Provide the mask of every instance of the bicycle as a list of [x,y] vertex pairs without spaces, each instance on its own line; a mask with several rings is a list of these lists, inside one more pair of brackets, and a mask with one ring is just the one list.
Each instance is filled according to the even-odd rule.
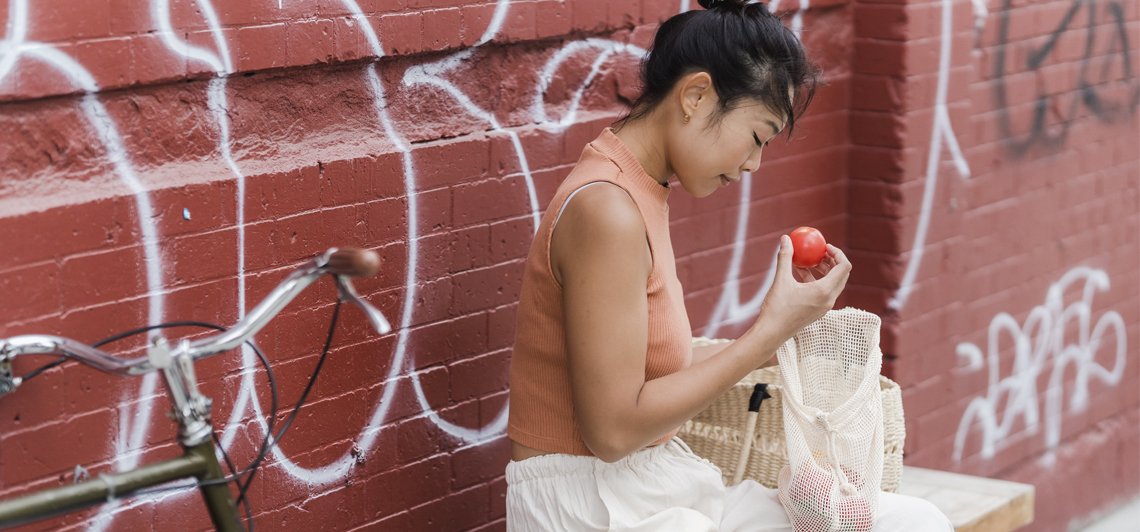
[[[22,335],[0,340],[0,397],[14,391],[18,386],[46,370],[73,359],[107,373],[127,377],[162,371],[173,406],[172,418],[179,424],[178,441],[185,452],[180,456],[117,473],[100,474],[93,479],[0,501],[0,529],[20,525],[131,496],[163,490],[198,488],[215,529],[224,532],[245,532],[237,506],[243,502],[250,532],[253,528],[252,512],[245,494],[267,452],[280,440],[305,401],[329,351],[341,304],[346,301],[360,308],[380,335],[390,332],[390,325],[381,313],[358,296],[348,277],[369,277],[378,273],[380,262],[374,251],[330,249],[294,271],[230,329],[200,322],[174,322],[145,327],[114,336],[90,346],[68,338],[45,335]],[[265,438],[255,461],[238,473],[220,445],[210,420],[212,400],[198,391],[193,362],[239,348],[247,343],[255,352],[266,369],[272,393],[272,406]],[[250,340],[297,295],[325,274],[332,275],[339,292],[323,353],[295,409],[272,438],[277,411],[277,389],[269,361]],[[149,343],[146,355],[129,359],[116,357],[98,348],[102,345],[133,335],[160,329],[191,326],[220,330],[220,333],[194,340],[182,339],[172,346],[162,335],[155,335]],[[22,355],[62,355],[59,359],[20,377],[12,376],[12,360]],[[162,484],[192,478],[195,484],[154,488]],[[215,450],[220,450],[232,474],[225,476]],[[236,483],[240,495],[235,500],[228,483]]]

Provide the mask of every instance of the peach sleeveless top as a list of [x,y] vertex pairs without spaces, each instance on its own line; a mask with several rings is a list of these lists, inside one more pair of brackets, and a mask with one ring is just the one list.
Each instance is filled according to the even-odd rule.
[[[648,307],[648,341],[646,347],[645,381],[665,376],[691,365],[691,329],[684,305],[682,288],[677,277],[669,232],[667,200],[670,190],[648,175],[624,143],[607,127],[597,139],[586,145],[576,166],[560,185],[542,219],[528,256],[521,291],[515,342],[510,369],[510,397],[507,433],[511,439],[523,445],[544,451],[586,456],[593,455],[582,440],[571,397],[562,307],[562,289],[553,276],[549,256],[551,234],[564,204],[578,189],[591,183],[603,181],[618,185],[632,197],[643,217],[654,264],[646,285]],[[676,428],[651,444],[665,443],[677,433]]]

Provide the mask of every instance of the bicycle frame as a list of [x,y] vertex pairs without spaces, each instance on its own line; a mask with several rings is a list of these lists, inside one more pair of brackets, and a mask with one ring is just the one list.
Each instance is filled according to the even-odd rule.
[[[249,340],[298,294],[323,275],[334,275],[340,299],[361,308],[377,331],[385,335],[391,328],[382,314],[358,296],[348,277],[373,275],[379,265],[378,258],[371,252],[332,249],[295,270],[262,301],[229,330],[194,341],[182,340],[172,349],[161,335],[154,338],[146,356],[129,359],[119,358],[71,339],[45,335],[25,335],[0,340],[0,396],[15,390],[22,380],[11,375],[11,362],[16,356],[32,354],[57,354],[67,356],[108,373],[123,376],[136,376],[155,371],[163,371],[173,405],[173,416],[179,424],[179,441],[185,452],[179,457],[112,474],[100,474],[94,479],[72,485],[42,491],[0,502],[0,528],[6,528],[54,516],[128,496],[142,489],[181,479],[194,478],[200,483],[226,478],[218,461],[211,435],[214,429],[210,423],[211,399],[199,393],[193,367],[195,361],[237,348]],[[222,532],[244,532],[234,499],[226,482],[198,486],[214,526]]]
[[[0,502],[0,528],[7,528],[74,511],[130,495],[141,489],[181,479],[194,478],[200,481],[217,480],[225,477],[217,458],[212,440],[208,440],[196,446],[185,448],[185,453],[179,457],[143,466],[121,473],[101,474],[95,479],[72,485],[39,492]],[[228,484],[201,485],[200,490],[215,528],[222,532],[243,532],[239,514]]]

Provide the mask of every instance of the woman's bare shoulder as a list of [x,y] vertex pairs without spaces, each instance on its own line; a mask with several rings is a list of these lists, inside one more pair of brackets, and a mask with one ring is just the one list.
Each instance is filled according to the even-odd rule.
[[635,202],[625,190],[614,184],[605,183],[580,189],[563,208],[562,214],[551,237],[551,266],[558,281],[562,285],[564,270],[568,267],[573,268],[586,262],[600,261],[622,267],[635,267],[648,266],[645,271],[647,277],[652,259],[648,247],[644,220]]

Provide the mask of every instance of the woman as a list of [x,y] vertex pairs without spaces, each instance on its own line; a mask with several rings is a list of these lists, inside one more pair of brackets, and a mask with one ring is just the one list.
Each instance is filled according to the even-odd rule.
[[[782,235],[775,278],[753,326],[733,343],[694,350],[669,236],[668,213],[669,178],[675,174],[686,192],[702,198],[758,169],[764,145],[786,129],[789,134],[815,92],[816,74],[797,39],[763,4],[700,0],[706,10],[682,13],[661,24],[642,70],[643,93],[627,116],[586,146],[578,164],[558,189],[538,229],[525,269],[511,372],[511,401],[507,433],[512,441],[512,460],[507,467],[507,529],[522,531],[628,530],[635,531],[727,531],[791,529],[775,492],[751,481],[726,489],[715,466],[691,453],[675,435],[680,427],[755,368],[775,363],[774,352],[793,334],[832,308],[852,268],[842,251],[829,244],[824,262],[811,270],[792,267],[790,237]],[[946,519],[928,502],[885,494],[877,530],[948,530]]]

